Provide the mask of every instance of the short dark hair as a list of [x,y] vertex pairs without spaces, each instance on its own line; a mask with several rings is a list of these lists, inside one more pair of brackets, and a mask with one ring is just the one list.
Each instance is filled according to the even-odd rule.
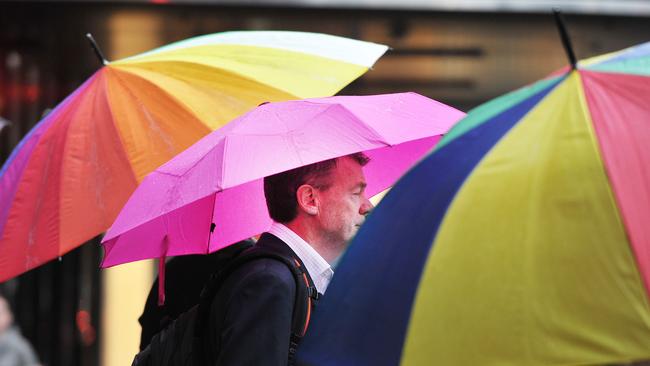
[[287,223],[293,220],[297,215],[297,199],[296,194],[299,187],[305,184],[309,184],[318,189],[323,190],[328,189],[331,184],[329,179],[331,171],[336,165],[336,160],[345,157],[349,157],[356,161],[359,165],[364,166],[371,160],[364,154],[360,152],[354,154],[327,160],[311,164],[273,175],[264,178],[264,192],[270,217],[275,221],[281,223]]

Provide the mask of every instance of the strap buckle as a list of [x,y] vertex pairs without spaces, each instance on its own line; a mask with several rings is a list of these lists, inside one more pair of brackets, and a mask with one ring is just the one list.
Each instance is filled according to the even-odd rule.
[[310,286],[309,288],[308,286],[308,296],[315,300],[319,300],[321,296],[321,295],[318,291],[314,286]]

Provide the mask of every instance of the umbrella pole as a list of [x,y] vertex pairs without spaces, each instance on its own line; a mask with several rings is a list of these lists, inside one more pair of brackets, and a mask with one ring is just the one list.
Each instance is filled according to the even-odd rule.
[[569,36],[560,10],[556,8],[553,9],[554,16],[559,33],[568,58],[569,58],[570,64],[572,69],[575,70],[577,62]]
[[106,58],[94,39],[91,33],[86,33],[86,36],[89,41],[94,52],[98,58],[102,65],[107,65],[109,62]]

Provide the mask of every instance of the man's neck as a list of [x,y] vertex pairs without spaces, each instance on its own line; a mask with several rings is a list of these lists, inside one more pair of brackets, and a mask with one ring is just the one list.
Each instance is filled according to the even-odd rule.
[[299,220],[295,220],[289,223],[283,224],[299,236],[306,242],[324,259],[331,265],[338,257],[340,253],[333,250],[333,246],[328,245],[313,227]]

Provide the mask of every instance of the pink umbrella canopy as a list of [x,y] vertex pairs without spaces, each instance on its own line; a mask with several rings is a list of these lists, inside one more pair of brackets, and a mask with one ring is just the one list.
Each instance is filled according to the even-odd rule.
[[264,232],[271,224],[264,199],[263,177],[313,163],[358,152],[365,152],[372,160],[363,168],[368,183],[367,192],[371,196],[388,188],[435,144],[465,113],[413,92],[371,96],[342,96],[263,104],[208,135],[147,176],[131,197],[103,239],[105,253],[102,268],[149,258],[213,252],[235,242]]

